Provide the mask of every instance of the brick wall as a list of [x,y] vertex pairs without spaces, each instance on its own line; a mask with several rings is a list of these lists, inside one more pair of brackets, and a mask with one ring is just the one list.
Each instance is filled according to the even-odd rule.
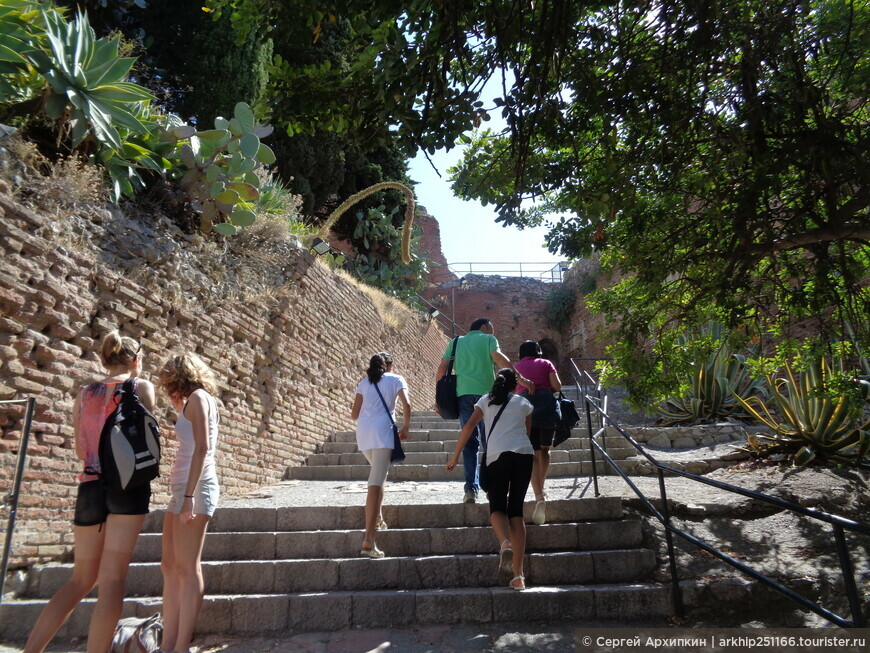
[[[145,349],[144,377],[152,376],[169,350],[182,347],[194,348],[214,369],[221,383],[222,422],[218,463],[223,492],[234,494],[281,480],[288,466],[298,465],[333,431],[353,428],[349,416],[354,390],[372,354],[384,348],[394,353],[397,371],[408,379],[413,407],[427,409],[434,403],[432,378],[447,340],[443,333],[416,313],[401,327],[387,327],[368,297],[346,279],[336,276],[301,249],[282,265],[293,269],[292,282],[276,302],[225,302],[199,308],[183,307],[163,295],[159,283],[144,287],[117,273],[112,257],[67,250],[51,241],[51,220],[15,204],[9,196],[0,195],[0,400],[35,395],[37,404],[12,553],[13,566],[47,561],[69,554],[72,542],[71,523],[79,462],[75,457],[70,411],[78,388],[103,374],[95,351],[103,334],[112,327],[141,340]],[[21,434],[23,409],[0,408],[0,494],[5,495],[11,487]],[[167,441],[152,506],[165,505],[168,497],[163,488],[174,457],[174,442]],[[158,395],[158,415],[165,433],[171,430],[171,408],[166,398]]]

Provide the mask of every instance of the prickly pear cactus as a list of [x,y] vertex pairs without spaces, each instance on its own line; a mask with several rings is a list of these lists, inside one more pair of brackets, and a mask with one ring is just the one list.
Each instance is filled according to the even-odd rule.
[[201,228],[205,231],[213,230],[224,235],[235,235],[240,228],[252,225],[255,220],[254,204],[259,196],[259,178],[254,172],[259,166],[274,163],[275,156],[271,149],[260,141],[272,132],[272,126],[256,125],[251,107],[242,101],[235,105],[233,119],[215,118],[215,129],[194,132],[178,150],[183,173],[179,182],[194,210],[199,213]]

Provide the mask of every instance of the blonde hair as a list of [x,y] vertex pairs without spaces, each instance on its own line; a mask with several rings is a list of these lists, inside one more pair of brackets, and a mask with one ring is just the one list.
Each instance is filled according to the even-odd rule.
[[214,374],[208,366],[199,356],[192,352],[187,351],[182,353],[173,355],[164,362],[159,374],[159,385],[169,397],[185,398],[198,389],[202,388],[212,395],[217,395],[217,386]]
[[135,339],[125,336],[121,336],[117,329],[106,334],[101,342],[100,355],[102,361],[105,366],[124,365],[131,365],[137,360],[141,346]]

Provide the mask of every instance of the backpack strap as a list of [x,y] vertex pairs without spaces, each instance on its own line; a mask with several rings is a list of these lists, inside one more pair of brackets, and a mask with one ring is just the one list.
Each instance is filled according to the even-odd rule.
[[458,336],[453,339],[453,345],[446,374],[449,376],[452,372],[454,364],[457,346],[459,338]]
[[387,405],[378,387],[378,383],[373,383],[374,387],[380,399],[383,406],[387,413],[393,427],[395,427],[395,423],[393,419],[392,414]]

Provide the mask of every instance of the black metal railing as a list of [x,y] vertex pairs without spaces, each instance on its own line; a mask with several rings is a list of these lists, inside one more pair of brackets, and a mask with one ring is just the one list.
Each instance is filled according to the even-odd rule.
[[[870,536],[870,527],[842,517],[807,508],[778,498],[693,474],[661,464],[615,422],[605,411],[598,396],[587,394],[584,398],[595,495],[600,497],[595,456],[596,449],[631,488],[650,512],[664,526],[671,576],[674,607],[679,617],[685,614],[678,577],[673,535],[677,535],[737,569],[744,574],[783,594],[796,603],[841,627],[866,627],[867,622],[863,614],[844,532],[848,531]],[[737,494],[832,525],[844,585],[850,608],[852,620],[845,619],[726,554],[673,524],[669,512],[665,481],[666,473]],[[657,470],[661,509],[657,508],[609,455],[595,439],[600,435],[604,438],[606,424],[610,426],[626,440]],[[594,431],[592,424],[592,412],[597,413],[601,427]]]
[[0,603],[2,599],[11,550],[12,539],[17,512],[19,494],[24,472],[31,428],[36,402],[35,398],[0,401],[0,406],[15,405],[26,405],[21,438],[18,452],[14,478],[10,493],[5,497],[4,502],[8,507],[9,512],[6,530],[4,534],[4,540],[0,578]]

